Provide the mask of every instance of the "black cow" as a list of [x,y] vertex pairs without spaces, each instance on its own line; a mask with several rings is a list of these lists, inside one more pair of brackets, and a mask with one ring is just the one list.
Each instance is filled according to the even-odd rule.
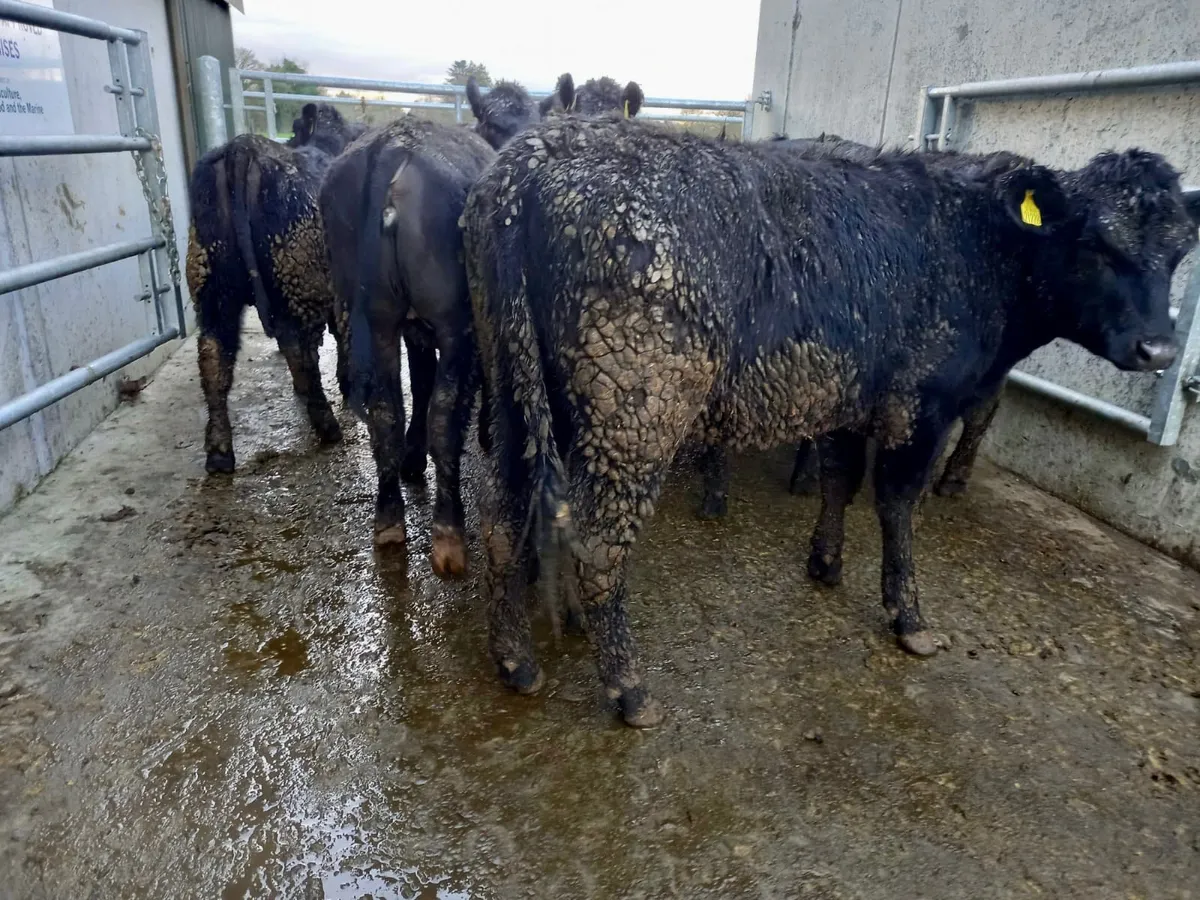
[[[963,428],[955,448],[934,489],[940,496],[956,496],[964,492],[984,437],[998,409],[1000,389],[994,393],[977,399],[962,415]],[[1005,151],[983,154],[966,154],[955,151],[929,152],[924,158],[929,165],[946,167],[969,179],[994,177],[1006,171],[1033,164],[1033,160]],[[704,484],[700,515],[708,520],[722,518],[726,513],[731,471],[727,454],[721,445],[709,445],[700,456]],[[833,134],[822,133],[818,138],[793,139],[777,136],[772,139],[777,147],[795,152],[808,159],[837,158],[868,164],[882,149],[850,141]],[[789,482],[789,491],[794,494],[804,493],[814,489],[819,465],[812,441],[803,441],[797,449]]]
[[912,513],[952,423],[976,397],[993,393],[1012,364],[1057,337],[1068,338],[1127,370],[1162,369],[1176,354],[1167,300],[1172,271],[1196,241],[1196,225],[1180,191],[1177,174],[1160,156],[1142,151],[1101,154],[1077,172],[1030,166],[972,179],[910,153],[878,153],[868,164],[836,158],[810,159],[770,143],[726,143],[617,118],[595,122],[567,119],[544,122],[507,147],[472,190],[464,213],[466,257],[477,335],[494,408],[492,469],[481,509],[491,618],[489,648],[503,682],[521,692],[535,691],[542,683],[522,594],[527,553],[539,552],[543,581],[559,572],[554,560],[568,554],[603,684],[631,725],[653,725],[663,715],[645,683],[625,609],[625,564],[677,448],[691,435],[732,448],[769,447],[823,434],[823,503],[808,567],[813,578],[833,583],[841,563],[844,509],[861,481],[865,435],[876,438],[876,504],[883,531],[883,601],[901,645],[922,655],[935,647],[919,611],[912,557]]
[[585,116],[597,116],[613,110],[621,111],[626,118],[633,118],[639,112],[644,101],[644,94],[637,82],[629,81],[623,89],[614,79],[607,76],[589,80],[580,88],[576,88],[570,73],[564,73],[558,80],[554,93],[542,100],[539,105],[541,116],[545,118],[552,113],[575,113]]
[[[466,87],[477,133],[405,118],[358,141],[331,169],[320,198],[341,320],[347,321],[352,405],[367,421],[377,468],[378,490],[374,528],[376,544],[405,544],[404,504],[399,482],[423,480],[428,449],[435,466],[436,495],[433,515],[431,563],[438,576],[460,575],[466,568],[464,518],[460,490],[460,460],[471,409],[479,382],[458,222],[468,189],[495,155],[488,144],[509,139],[540,114],[522,87],[502,82],[484,96],[472,79]],[[413,396],[412,421],[405,435],[398,351],[401,337],[407,347]],[[480,442],[487,448],[489,431],[481,414]],[[575,88],[568,75],[559,80],[564,92]],[[568,106],[574,93],[561,94]],[[481,407],[489,407],[485,390]]]
[[[240,321],[245,307],[255,305],[267,335],[276,340],[288,364],[296,393],[305,400],[310,420],[321,442],[338,442],[342,433],[321,387],[317,355],[327,323],[334,328],[332,298],[315,193],[329,162],[362,128],[347,124],[336,110],[326,104],[306,104],[297,123],[296,135],[287,146],[256,135],[239,135],[200,159],[189,183],[191,213],[186,273],[200,328],[198,347],[200,376],[209,416],[205,441],[207,472],[228,474],[236,467],[227,401],[239,346]],[[339,340],[339,371],[345,364]]]

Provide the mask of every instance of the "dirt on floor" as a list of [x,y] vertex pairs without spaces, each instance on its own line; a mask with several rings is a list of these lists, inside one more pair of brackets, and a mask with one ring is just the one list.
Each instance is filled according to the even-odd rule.
[[[233,478],[206,478],[194,340],[0,523],[0,896],[16,898],[917,898],[1200,898],[1200,576],[995,469],[982,466],[964,499],[928,501],[916,550],[925,611],[946,648],[928,661],[905,656],[888,635],[879,596],[879,538],[869,497],[852,507],[843,586],[823,590],[804,571],[816,500],[787,494],[787,452],[741,460],[724,523],[698,521],[695,469],[681,465],[636,555],[630,608],[653,688],[668,712],[662,727],[641,732],[622,725],[600,690],[586,641],[539,632],[547,685],[538,697],[517,697],[499,686],[488,659],[475,521],[469,578],[446,585],[430,574],[427,492],[409,491],[410,549],[381,555],[372,549],[373,469],[364,427],[342,410],[346,443],[319,450],[290,389],[282,357],[256,332],[247,334],[232,399],[239,469]],[[472,440],[466,478],[471,491],[478,450]]]

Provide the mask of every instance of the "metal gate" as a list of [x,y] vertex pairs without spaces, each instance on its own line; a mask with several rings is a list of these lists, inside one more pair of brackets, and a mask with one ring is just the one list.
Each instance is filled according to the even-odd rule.
[[[0,406],[0,429],[4,429],[142,357],[171,340],[186,335],[177,246],[160,139],[148,35],[143,31],[118,28],[96,20],[14,0],[0,0],[0,19],[107,42],[112,82],[103,89],[115,97],[120,135],[78,135],[0,136],[0,157],[131,152],[149,211],[152,235],[41,261],[0,272],[0,295],[132,257],[138,257],[143,290],[140,300],[154,303],[156,326],[151,334],[66,373]],[[165,299],[169,294],[175,299],[170,306]]]
[[[1200,61],[1183,62],[1118,69],[973,82],[950,86],[921,88],[913,140],[918,150],[948,150],[954,133],[959,103],[1070,93],[1114,91],[1124,89],[1200,83]],[[1200,262],[1194,266],[1178,310],[1172,310],[1181,349],[1173,365],[1159,374],[1149,416],[1042,378],[1014,369],[1008,376],[1009,383],[1085,411],[1139,433],[1154,445],[1169,446],[1176,444],[1187,404],[1200,398],[1200,314]],[[1187,194],[1200,193],[1200,188],[1184,189]]]

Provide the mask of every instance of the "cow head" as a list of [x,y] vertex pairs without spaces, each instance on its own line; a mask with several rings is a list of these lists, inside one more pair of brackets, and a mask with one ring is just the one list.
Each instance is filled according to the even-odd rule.
[[623,88],[613,79],[606,76],[598,79],[591,79],[575,91],[573,111],[585,116],[594,116],[611,111],[623,112],[628,119],[636,116],[644,101],[644,97],[641,87],[635,82],[631,81]]
[[293,120],[293,136],[286,142],[289,147],[312,146],[334,156],[340,154],[350,142],[360,135],[366,127],[348,123],[332,105],[325,103],[308,103],[302,108],[300,117]]
[[1056,312],[1060,335],[1105,358],[1122,370],[1143,371],[1166,369],[1178,354],[1169,313],[1170,280],[1177,265],[1197,243],[1197,227],[1200,222],[1200,198],[1185,198],[1180,189],[1178,174],[1158,155],[1135,149],[1120,153],[1098,154],[1084,169],[1063,174],[1038,166],[1021,167],[999,176],[994,182],[999,200],[1011,223],[1033,239],[1034,277],[1043,296]]
[[471,110],[477,121],[474,131],[494,148],[498,150],[518,133],[541,119],[539,108],[522,86],[514,82],[500,81],[484,96],[474,77],[470,77],[466,86],[466,93]]

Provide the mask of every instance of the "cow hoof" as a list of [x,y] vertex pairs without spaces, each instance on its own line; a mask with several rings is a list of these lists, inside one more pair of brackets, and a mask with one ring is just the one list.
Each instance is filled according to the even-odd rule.
[[639,688],[632,691],[628,691],[621,696],[620,705],[623,718],[627,725],[638,728],[649,728],[660,724],[665,716],[665,712],[661,704],[643,689]]
[[807,569],[810,578],[827,586],[836,586],[840,583],[842,576],[842,562],[840,558],[834,558],[814,552],[810,556]]
[[467,566],[467,554],[464,536],[460,530],[433,526],[433,545],[431,555],[431,561],[434,572],[441,578],[455,577],[465,574]]
[[405,525],[403,523],[379,528],[375,531],[374,539],[376,546],[403,546],[406,542],[406,532]]
[[902,648],[913,655],[924,657],[935,655],[938,650],[938,644],[932,633],[927,630],[921,630],[913,633],[898,635],[897,640]]
[[235,468],[235,458],[232,452],[211,451],[207,454],[206,463],[206,470],[208,474],[232,474]]
[[727,513],[727,498],[723,496],[709,495],[704,498],[698,516],[703,520],[718,520],[724,518]]
[[817,479],[810,476],[794,479],[789,483],[789,493],[798,496],[806,496],[816,494],[819,487],[819,483]]
[[427,465],[427,458],[425,454],[410,454],[406,453],[401,462],[400,469],[400,476],[403,481],[411,484],[424,482]]
[[320,443],[327,445],[338,443],[342,441],[343,435],[340,425],[331,413],[327,419],[323,417],[322,419],[314,423],[314,429]]
[[563,629],[566,634],[578,636],[586,636],[586,626],[583,618],[578,611],[570,607],[565,610],[563,625]]
[[504,659],[498,665],[498,671],[501,681],[509,688],[523,695],[531,695],[537,693],[543,687],[545,680],[544,673],[536,663],[531,660],[520,663],[510,659]]
[[968,487],[965,479],[957,478],[943,478],[937,484],[935,488],[935,492],[938,496],[945,497],[957,497],[963,495]]

